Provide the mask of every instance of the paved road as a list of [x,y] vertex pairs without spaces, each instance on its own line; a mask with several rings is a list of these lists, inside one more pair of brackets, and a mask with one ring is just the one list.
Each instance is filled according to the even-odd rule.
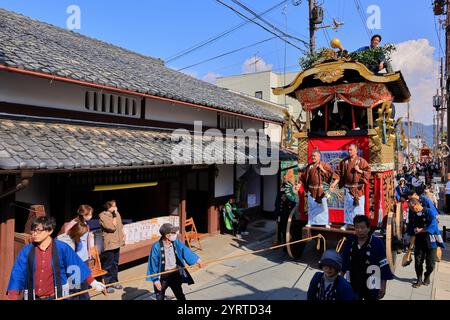
[[[307,247],[302,258],[297,261],[291,260],[282,249],[244,256],[214,264],[193,273],[195,284],[191,286],[182,285],[187,299],[224,300],[228,299],[243,300],[266,300],[287,299],[304,300],[312,276],[318,271],[317,266],[321,253],[315,250],[315,243],[310,242]],[[392,300],[415,300],[450,299],[450,262],[450,253],[446,249],[443,253],[445,261],[441,262],[433,276],[432,285],[414,289],[411,285],[415,279],[415,275],[413,263],[405,268],[400,266],[402,255],[397,255],[397,265],[394,280],[388,282],[387,291],[385,299]],[[204,250],[198,252],[204,261],[216,258],[271,246],[275,227],[274,221],[266,221],[261,229],[257,225],[249,227],[253,237],[250,242],[238,241],[230,236],[221,235],[202,240]],[[139,281],[107,297],[97,295],[96,299],[125,299],[150,300],[154,299],[151,282]],[[146,271],[146,265],[144,264],[120,273],[120,279],[127,279],[144,275]],[[450,216],[441,216],[441,226],[445,225],[450,229]],[[328,248],[333,248],[337,244],[327,243]],[[170,288],[167,293],[170,298],[171,294]]]

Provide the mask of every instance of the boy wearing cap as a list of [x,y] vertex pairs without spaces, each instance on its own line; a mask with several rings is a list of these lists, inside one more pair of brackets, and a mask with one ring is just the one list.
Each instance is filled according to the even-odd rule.
[[351,286],[339,273],[342,267],[342,258],[340,254],[334,250],[327,250],[323,255],[319,263],[319,268],[324,272],[317,272],[312,279],[307,294],[307,299],[311,301],[338,300],[356,300],[357,298]]
[[178,228],[169,223],[165,223],[161,227],[159,231],[161,235],[159,241],[154,243],[149,254],[147,275],[159,273],[172,270],[174,272],[148,278],[146,279],[153,282],[157,300],[164,300],[165,296],[165,291],[169,286],[178,300],[186,300],[185,296],[182,289],[182,283],[187,283],[190,285],[194,283],[193,279],[187,270],[182,268],[187,264],[191,266],[197,264],[203,268],[203,263],[197,255],[185,245],[177,239]]

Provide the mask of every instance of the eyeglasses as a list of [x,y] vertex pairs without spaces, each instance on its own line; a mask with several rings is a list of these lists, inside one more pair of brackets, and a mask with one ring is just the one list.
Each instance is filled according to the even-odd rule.
[[43,232],[44,231],[48,231],[44,229],[33,229],[35,230],[31,230],[31,234],[35,233],[39,234]]

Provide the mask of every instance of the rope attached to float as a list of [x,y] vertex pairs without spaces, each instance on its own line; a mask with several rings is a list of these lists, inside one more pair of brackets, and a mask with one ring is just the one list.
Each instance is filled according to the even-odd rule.
[[[268,248],[251,251],[246,252],[234,255],[216,259],[209,260],[202,262],[206,265],[230,259],[241,257],[247,255],[259,253],[266,251],[277,249],[286,246],[291,245],[302,242],[309,241],[313,239],[318,238],[316,249],[320,251],[320,240],[323,240],[324,246],[324,252],[326,249],[326,240],[320,233],[318,235],[311,237],[299,240],[293,242],[289,242],[280,245],[272,246]],[[187,269],[189,272],[189,269],[200,266],[196,264],[192,266],[186,266],[184,267],[162,272],[140,277],[120,281],[113,283],[107,284],[106,287],[114,286],[114,285],[127,283],[142,280],[153,277],[171,273],[176,272],[180,270]],[[71,298],[76,296],[95,291],[94,287],[86,290],[67,295],[54,300],[62,300]]]

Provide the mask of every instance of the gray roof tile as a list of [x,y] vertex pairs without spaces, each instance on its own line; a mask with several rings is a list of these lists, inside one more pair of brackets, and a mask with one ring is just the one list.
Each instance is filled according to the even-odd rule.
[[161,60],[146,56],[91,38],[8,11],[0,8],[0,37],[2,45],[0,49],[0,64],[50,74],[55,74],[66,77],[87,82],[106,85],[128,90],[175,99],[177,100],[234,112],[268,120],[282,122],[282,116],[270,110],[255,104],[232,92],[166,67]]
[[[0,137],[4,138],[0,143],[0,169],[62,169],[91,168],[127,166],[139,167],[174,163],[171,158],[173,148],[187,138],[172,140],[169,132],[151,129],[135,128],[131,127],[123,128],[95,125],[90,126],[71,122],[48,122],[44,120],[20,119],[0,119]],[[191,160],[174,159],[176,164],[199,164],[206,163],[207,159],[198,162],[194,155],[200,153],[199,146],[194,145],[194,153]],[[73,134],[68,144],[62,140],[67,140],[68,131]],[[203,147],[211,149],[211,142],[204,142]],[[9,140],[14,141],[14,146],[4,143]],[[216,140],[212,145],[216,150],[218,141]],[[223,145],[223,150],[229,152]]]

